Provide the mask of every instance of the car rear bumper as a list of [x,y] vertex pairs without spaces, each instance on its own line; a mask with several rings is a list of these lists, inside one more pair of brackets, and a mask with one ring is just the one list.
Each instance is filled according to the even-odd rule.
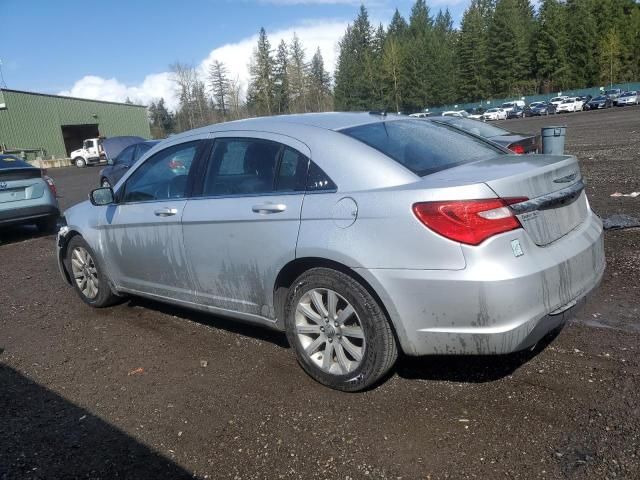
[[[524,349],[533,345],[547,333],[561,325],[570,317],[589,292],[597,286],[602,278],[605,266],[602,229],[602,224],[595,214],[590,213],[585,222],[561,239],[545,247],[537,247],[521,229],[494,237],[477,247],[464,247],[468,267],[459,271],[372,269],[357,270],[378,292],[392,319],[403,351],[409,355],[448,354],[504,354]],[[513,241],[518,241],[524,255],[516,257],[511,251]]]
[[30,223],[32,221],[36,221],[45,217],[54,216],[59,216],[59,210],[57,206],[45,204],[31,206],[11,209],[0,209],[0,226],[6,226],[16,224]]

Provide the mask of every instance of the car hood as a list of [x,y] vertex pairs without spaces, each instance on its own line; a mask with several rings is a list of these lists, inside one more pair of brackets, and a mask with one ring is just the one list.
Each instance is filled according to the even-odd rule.
[[136,136],[118,136],[116,137],[110,137],[103,140],[103,148],[107,159],[112,160],[123,150],[127,147],[133,144],[140,143],[146,141],[144,138]]

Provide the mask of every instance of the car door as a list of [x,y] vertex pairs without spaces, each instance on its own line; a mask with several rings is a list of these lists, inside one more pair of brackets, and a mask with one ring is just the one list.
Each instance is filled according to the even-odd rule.
[[119,288],[136,293],[143,293],[157,297],[193,301],[193,285],[188,271],[182,238],[181,217],[191,188],[196,162],[204,145],[204,139],[189,137],[174,142],[147,159],[128,175],[116,193],[117,203],[107,208],[101,227],[107,266],[110,276]]
[[183,214],[183,231],[185,248],[199,303],[220,311],[237,313],[242,318],[264,317],[274,319],[273,298],[273,287],[277,273],[285,264],[294,259],[310,154],[307,146],[288,137],[252,132],[250,137],[245,133],[226,132],[215,136],[197,196],[188,201]]

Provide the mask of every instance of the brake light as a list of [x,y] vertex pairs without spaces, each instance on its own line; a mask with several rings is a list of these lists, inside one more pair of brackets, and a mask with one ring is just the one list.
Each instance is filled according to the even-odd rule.
[[415,203],[412,210],[420,222],[433,231],[451,240],[470,245],[478,245],[487,239],[498,234],[521,228],[521,224],[509,206],[510,205],[528,200],[525,196],[516,198],[431,202]]
[[511,150],[511,151],[517,154],[524,154],[525,152],[524,146],[519,144],[512,144],[507,147]]
[[47,184],[54,198],[57,198],[57,190],[54,182],[52,178],[48,176],[44,175],[43,175],[42,179],[43,178]]

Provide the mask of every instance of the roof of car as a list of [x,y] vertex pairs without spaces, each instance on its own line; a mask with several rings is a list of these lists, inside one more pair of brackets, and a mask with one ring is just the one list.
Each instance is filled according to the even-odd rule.
[[402,115],[388,114],[373,112],[325,112],[323,113],[310,113],[251,118],[210,125],[176,135],[176,137],[208,132],[242,130],[280,132],[286,132],[294,125],[303,126],[336,131],[351,127],[385,121],[408,120],[417,121],[417,119]]

